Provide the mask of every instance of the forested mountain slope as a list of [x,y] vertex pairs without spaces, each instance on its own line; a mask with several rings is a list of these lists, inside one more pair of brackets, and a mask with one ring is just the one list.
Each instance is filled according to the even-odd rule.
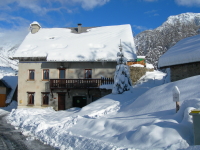
[[135,40],[137,52],[137,55],[141,55],[146,56],[147,62],[152,63],[156,69],[159,57],[163,54],[171,47],[174,45],[179,41],[184,38],[196,35],[200,33],[200,13],[184,13],[179,15],[174,16],[170,16],[167,20],[167,21],[157,28],[153,30],[147,30],[142,32],[137,35],[136,34]]

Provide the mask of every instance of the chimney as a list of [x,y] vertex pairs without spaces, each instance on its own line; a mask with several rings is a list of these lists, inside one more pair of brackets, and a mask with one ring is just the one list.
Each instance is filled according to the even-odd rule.
[[41,27],[39,23],[35,21],[34,22],[30,24],[30,29],[32,34],[34,34],[39,31]]
[[81,28],[82,24],[80,22],[78,25],[78,33],[81,33]]

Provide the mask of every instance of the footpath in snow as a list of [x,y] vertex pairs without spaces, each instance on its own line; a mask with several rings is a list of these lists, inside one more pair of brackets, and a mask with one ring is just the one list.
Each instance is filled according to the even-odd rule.
[[[127,149],[198,149],[198,146],[193,146],[193,129],[192,118],[189,114],[190,110],[200,108],[200,92],[197,90],[200,89],[200,75],[175,82],[170,83],[166,83],[167,79],[164,73],[157,71],[152,72],[147,72],[145,76],[141,78],[137,85],[135,85],[132,92],[125,92],[122,94],[110,94],[82,108],[74,108],[64,111],[55,111],[51,108],[41,109],[13,109],[8,118],[8,122],[17,128],[20,128],[23,134],[28,136],[33,139],[35,138],[45,143],[60,149],[94,150]],[[172,91],[175,85],[178,87],[181,93],[180,97],[181,109],[176,114],[175,105],[172,98]]]

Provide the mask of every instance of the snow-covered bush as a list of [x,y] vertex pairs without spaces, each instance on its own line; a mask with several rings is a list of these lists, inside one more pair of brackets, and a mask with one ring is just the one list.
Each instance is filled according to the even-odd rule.
[[129,66],[126,65],[127,61],[127,58],[125,58],[123,53],[122,51],[122,47],[121,45],[119,46],[120,52],[117,53],[117,57],[120,57],[118,58],[117,59],[117,64],[114,79],[114,85],[112,91],[113,94],[120,94],[124,92],[124,91],[128,91],[132,89],[132,83],[130,77],[130,70]]

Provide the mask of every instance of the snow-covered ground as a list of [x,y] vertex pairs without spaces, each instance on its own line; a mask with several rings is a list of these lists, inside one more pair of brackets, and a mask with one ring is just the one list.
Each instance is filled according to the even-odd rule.
[[[103,150],[118,149],[174,149],[200,149],[200,146],[193,146],[193,129],[192,118],[189,114],[190,111],[195,108],[200,108],[200,92],[197,90],[200,89],[200,75],[175,82],[168,83],[164,73],[157,71],[152,72],[147,72],[134,87],[132,92],[125,92],[122,94],[110,94],[82,108],[74,108],[64,111],[55,111],[51,108],[41,109],[13,109],[8,118],[9,123],[21,129],[23,134],[29,136],[29,139],[36,138],[47,144],[49,144],[60,149],[96,150],[105,149]],[[180,110],[176,114],[175,106],[175,102],[173,102],[172,93],[174,86],[178,87],[180,91],[180,101],[181,105]]]

